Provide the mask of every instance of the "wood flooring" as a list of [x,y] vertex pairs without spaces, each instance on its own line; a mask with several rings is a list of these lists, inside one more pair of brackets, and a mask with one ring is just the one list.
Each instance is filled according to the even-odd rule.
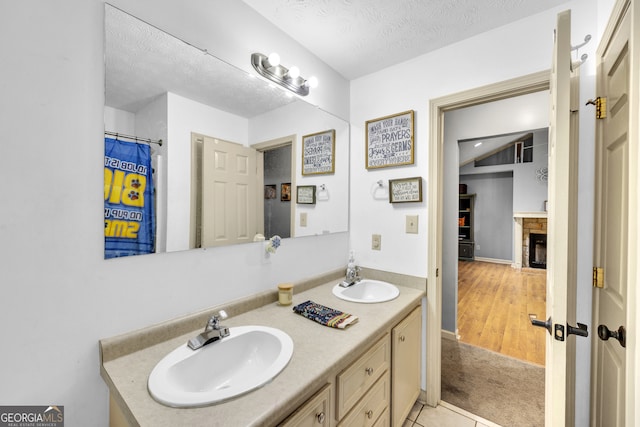
[[458,333],[462,342],[480,347],[522,360],[541,365],[545,364],[545,329],[531,326],[529,313],[537,314],[539,319],[544,320],[546,312],[546,270],[528,269],[516,270],[509,265],[475,261],[459,261],[458,282]]

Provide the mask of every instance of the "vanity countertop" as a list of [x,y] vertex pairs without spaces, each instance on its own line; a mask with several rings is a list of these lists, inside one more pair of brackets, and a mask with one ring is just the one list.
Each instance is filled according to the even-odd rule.
[[[310,397],[333,375],[343,369],[387,331],[421,303],[424,291],[398,285],[401,294],[392,301],[373,304],[359,304],[339,299],[332,294],[332,289],[339,280],[334,280],[294,295],[292,306],[281,306],[276,303],[271,303],[241,314],[230,317],[223,322],[225,326],[260,325],[278,328],[290,335],[294,342],[293,356],[285,369],[269,383],[260,388],[226,402],[199,408],[173,408],[165,406],[152,399],[147,390],[147,379],[154,366],[167,354],[199,333],[200,329],[116,358],[102,363],[101,372],[114,400],[127,406],[124,413],[131,425],[152,426],[175,426],[179,425],[200,426],[255,426],[275,425]],[[292,307],[308,300],[358,316],[359,321],[343,330],[327,327],[305,318],[293,312]]]

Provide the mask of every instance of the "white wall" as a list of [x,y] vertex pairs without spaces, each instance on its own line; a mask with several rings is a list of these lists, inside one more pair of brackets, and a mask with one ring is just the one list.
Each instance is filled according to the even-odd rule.
[[187,250],[190,246],[191,168],[191,133],[193,132],[248,146],[248,119],[225,112],[169,92],[168,97],[168,125],[167,158],[168,162],[167,175],[167,251]]
[[[349,214],[349,145],[349,125],[344,120],[306,104],[293,103],[251,119],[249,125],[250,145],[272,140],[295,134],[295,153],[296,159],[294,185],[316,185],[317,193],[316,205],[295,204],[295,236],[321,235],[330,232],[340,232],[348,230]],[[334,174],[302,175],[302,136],[330,130],[335,129],[335,157]],[[299,217],[300,212],[307,212],[307,227],[301,227]],[[295,203],[295,187],[292,187],[292,203]],[[320,192],[321,185],[325,186],[326,191]]]
[[[430,99],[529,74],[550,68],[553,36],[557,13],[568,8],[572,9],[573,30],[572,37],[576,44],[592,33],[594,40],[579,52],[588,53],[591,59],[582,67],[581,98],[594,97],[595,50],[600,33],[599,20],[596,13],[599,2],[595,0],[577,0],[563,6],[505,26],[353,81],[351,88],[352,157],[351,214],[350,242],[362,266],[427,277],[427,266],[426,203],[400,208],[374,199],[369,191],[375,181],[406,176],[428,176],[428,156],[429,132],[428,116]],[[413,109],[416,113],[415,138],[416,161],[414,165],[369,171],[364,168],[364,123],[368,120],[403,111]],[[578,375],[579,379],[577,416],[578,425],[586,425],[584,416],[588,417],[588,374],[590,361],[583,357],[578,360]],[[593,144],[593,118],[588,110],[580,119],[581,149],[590,150]],[[578,305],[580,320],[589,323],[591,307],[590,300],[591,291],[581,288]],[[403,234],[404,215],[409,212],[420,214],[420,235]],[[578,246],[585,247],[583,261],[578,267],[580,276],[584,278],[590,269],[590,238],[588,231]],[[588,196],[580,201],[586,214],[581,229],[592,230],[589,225],[592,200]],[[580,184],[585,188],[592,186],[593,168],[581,169]],[[380,233],[382,237],[382,251],[371,251],[370,246],[371,233]],[[588,354],[588,339],[579,342],[579,354]]]
[[[0,186],[0,250],[3,296],[0,300],[0,340],[3,344],[0,367],[0,401],[4,405],[64,404],[68,426],[107,426],[107,388],[99,375],[98,340],[275,287],[278,282],[295,281],[344,266],[348,251],[348,233],[296,239],[284,242],[276,255],[265,260],[261,243],[227,248],[179,252],[104,261],[103,256],[103,161],[104,101],[103,2],[99,0],[68,0],[61,2],[35,0],[27,2],[0,2],[0,49],[4,54],[0,80],[4,82],[0,102],[0,127],[3,133],[0,160],[0,175],[5,185]],[[209,1],[120,1],[114,3],[126,10],[132,7],[144,12],[146,21],[171,25],[175,33],[206,34],[226,17],[217,13]],[[324,92],[327,104],[342,104]],[[223,38],[209,38],[206,48]],[[260,34],[246,33],[245,37],[258,39]]]

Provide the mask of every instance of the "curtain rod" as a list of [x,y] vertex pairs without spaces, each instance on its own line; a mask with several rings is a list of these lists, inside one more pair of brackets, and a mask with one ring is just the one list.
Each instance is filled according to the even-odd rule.
[[120,137],[133,140],[136,142],[140,142],[157,144],[161,146],[162,146],[162,142],[163,143],[161,139],[157,140],[153,140],[149,138],[141,138],[134,136],[127,135],[119,133],[109,131],[105,131],[105,135],[115,136],[116,138]]

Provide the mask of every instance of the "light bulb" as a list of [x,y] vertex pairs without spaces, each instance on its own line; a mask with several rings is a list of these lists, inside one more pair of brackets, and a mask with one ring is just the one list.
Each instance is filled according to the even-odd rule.
[[280,63],[280,55],[275,52],[271,52],[273,53],[270,53],[267,59],[269,65],[274,67],[279,65]]
[[288,73],[289,77],[293,79],[295,79],[299,77],[300,75],[300,70],[297,66],[293,66],[289,69]]
[[311,76],[307,81],[306,84],[311,88],[317,88],[318,84],[318,80],[315,76]]

